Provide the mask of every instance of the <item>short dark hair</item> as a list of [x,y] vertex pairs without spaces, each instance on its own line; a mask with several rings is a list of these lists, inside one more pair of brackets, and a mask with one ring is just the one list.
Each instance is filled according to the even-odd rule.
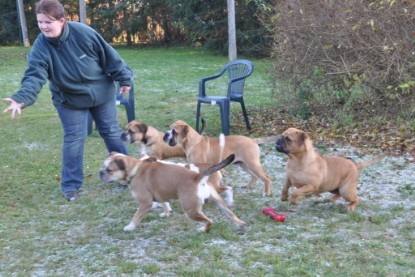
[[57,20],[63,18],[65,18],[65,11],[63,5],[57,0],[42,0],[36,3],[36,14],[44,14],[48,16]]

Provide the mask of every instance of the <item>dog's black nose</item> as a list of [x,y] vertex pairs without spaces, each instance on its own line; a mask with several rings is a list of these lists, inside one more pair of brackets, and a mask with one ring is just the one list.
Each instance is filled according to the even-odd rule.
[[168,143],[169,138],[169,134],[170,133],[166,132],[163,137],[163,141],[166,143]]
[[283,143],[284,145],[284,138],[283,136],[279,136],[279,138],[278,136],[275,143],[275,147],[276,151],[280,152],[285,153]]
[[99,177],[101,181],[105,182],[105,175],[104,170],[100,170],[99,173]]

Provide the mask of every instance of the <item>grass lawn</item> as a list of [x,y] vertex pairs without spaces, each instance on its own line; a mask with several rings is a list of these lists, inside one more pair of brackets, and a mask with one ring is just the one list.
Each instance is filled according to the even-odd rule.
[[[62,134],[60,122],[50,99],[50,94],[46,85],[34,106],[23,110],[23,116],[11,122],[8,115],[0,117],[1,134],[0,185],[0,276],[415,276],[415,164],[405,162],[405,157],[386,157],[382,163],[362,171],[359,186],[359,195],[362,201],[354,212],[345,212],[346,203],[341,200],[335,203],[318,203],[318,197],[314,196],[304,199],[295,207],[279,200],[284,178],[285,156],[276,152],[271,144],[261,146],[263,166],[271,177],[273,196],[262,198],[263,184],[259,181],[254,189],[245,188],[250,178],[237,166],[228,167],[224,182],[234,187],[235,205],[231,208],[248,226],[243,234],[210,203],[205,205],[204,212],[215,222],[209,234],[201,233],[198,225],[184,215],[177,200],[172,202],[173,214],[168,218],[159,218],[160,210],[151,210],[140,225],[134,232],[123,232],[137,207],[127,188],[116,184],[102,184],[98,178],[98,171],[107,154],[103,143],[96,131],[88,138],[85,153],[85,183],[82,188],[80,199],[68,203],[62,196],[59,184]],[[169,49],[137,48],[118,48],[119,52],[135,72],[136,118],[165,132],[174,120],[181,119],[194,126],[198,79],[216,73],[227,61],[227,57],[217,56],[200,49],[173,48]],[[28,49],[20,47],[0,47],[0,98],[8,97],[18,89]],[[272,108],[275,100],[267,79],[267,61],[253,60],[256,69],[246,84],[246,102],[248,110]],[[207,136],[217,136],[220,131],[219,108],[203,105],[202,111],[207,123]],[[351,147],[344,146],[319,149],[328,154],[349,156],[357,160],[371,159],[370,155]],[[239,107],[236,103],[232,105],[231,133],[256,137],[256,132],[246,132]],[[283,223],[275,222],[260,212],[269,205],[286,214],[287,220]],[[127,123],[124,108],[119,107],[120,124],[124,127]],[[261,123],[252,119],[253,130],[261,130]],[[220,89],[223,85],[220,81],[211,89]],[[130,145],[130,154],[136,155],[136,148]],[[321,198],[329,197],[324,193]]]

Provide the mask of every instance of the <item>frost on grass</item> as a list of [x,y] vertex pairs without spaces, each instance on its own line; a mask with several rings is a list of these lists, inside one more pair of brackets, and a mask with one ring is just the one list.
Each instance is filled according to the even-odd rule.
[[[178,270],[185,268],[189,272],[207,266],[216,272],[243,274],[243,270],[234,272],[247,264],[263,270],[264,275],[274,276],[272,260],[279,261],[292,267],[307,260],[317,270],[316,275],[323,275],[334,268],[340,272],[347,272],[347,264],[358,263],[360,258],[371,263],[384,259],[391,261],[380,269],[384,272],[398,272],[405,267],[394,263],[393,260],[405,261],[411,250],[410,239],[411,225],[415,220],[415,164],[405,162],[405,157],[386,157],[378,164],[362,170],[360,174],[358,194],[362,201],[353,213],[346,212],[347,203],[340,199],[334,203],[316,203],[320,198],[315,196],[305,197],[295,207],[279,199],[285,176],[285,166],[286,156],[276,152],[271,145],[263,145],[261,149],[261,161],[265,170],[271,176],[273,196],[263,198],[264,184],[260,179],[252,189],[246,187],[251,177],[237,165],[227,166],[224,182],[234,188],[235,204],[232,208],[239,218],[247,223],[245,232],[240,235],[234,224],[229,220],[211,203],[204,204],[204,213],[215,222],[207,235],[198,231],[199,225],[185,216],[177,200],[172,201],[173,212],[171,218],[158,217],[160,210],[151,210],[133,232],[123,232],[123,227],[131,220],[137,204],[128,191],[114,189],[101,192],[95,203],[82,204],[88,196],[101,190],[99,185],[84,188],[84,198],[78,202],[69,204],[65,202],[60,209],[50,212],[51,221],[37,225],[37,219],[27,226],[33,231],[25,233],[33,235],[31,248],[38,249],[32,257],[32,275],[117,276],[125,270],[136,276],[146,276],[143,268],[150,265],[161,270],[153,275],[168,276],[177,276]],[[17,270],[24,259],[19,257],[21,243],[17,240],[9,243],[5,264],[0,265],[0,272]],[[347,156],[357,161],[372,159],[371,155],[360,154],[358,150],[351,148],[328,149],[328,155]],[[271,206],[286,214],[287,220],[283,223],[276,222],[262,214],[262,208]],[[78,205],[86,215],[74,215],[71,221],[64,215]],[[61,214],[67,221],[55,221],[56,213]],[[87,209],[99,206],[94,214]],[[321,198],[329,197],[330,193],[324,193]],[[358,270],[366,267],[354,265]],[[44,229],[46,233],[35,230]],[[120,270],[122,263],[126,267]],[[59,205],[59,201],[52,204]]]

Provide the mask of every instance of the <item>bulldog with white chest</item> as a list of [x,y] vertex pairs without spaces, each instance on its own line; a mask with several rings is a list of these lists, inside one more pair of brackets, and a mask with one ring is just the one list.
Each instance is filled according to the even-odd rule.
[[234,160],[234,155],[230,155],[226,159],[215,165],[202,165],[196,166],[191,170],[178,165],[160,162],[153,158],[141,160],[118,153],[111,153],[109,157],[105,160],[102,168],[99,173],[101,181],[107,183],[116,181],[120,181],[128,186],[133,196],[139,202],[139,208],[128,225],[123,229],[126,231],[133,231],[142,219],[145,214],[152,208],[153,201],[162,202],[167,202],[172,199],[178,199],[184,211],[189,218],[193,220],[204,224],[204,231],[208,232],[212,224],[212,220],[207,217],[201,210],[206,199],[211,199],[225,215],[229,217],[241,230],[246,224],[236,216],[229,208],[224,201],[212,186],[207,182],[208,176],[229,164]]

